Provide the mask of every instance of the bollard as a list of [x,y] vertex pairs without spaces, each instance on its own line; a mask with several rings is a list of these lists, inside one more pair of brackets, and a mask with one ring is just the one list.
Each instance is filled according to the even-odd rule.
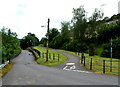
[[53,52],[53,60],[55,60],[55,54]]
[[42,56],[44,59],[44,53],[43,51]]
[[105,60],[103,60],[103,73],[105,73]]
[[84,62],[84,66],[86,65],[85,62],[86,64],[85,57],[86,56],[83,56]]
[[83,58],[81,56],[81,65],[83,62]]
[[83,58],[84,57],[84,53],[83,51],[81,57]]
[[58,62],[59,60],[59,53],[58,55]]
[[78,53],[78,57],[80,55],[79,51]]
[[51,53],[49,53],[49,59],[51,59]]
[[90,70],[92,70],[92,57],[91,59],[90,66]]

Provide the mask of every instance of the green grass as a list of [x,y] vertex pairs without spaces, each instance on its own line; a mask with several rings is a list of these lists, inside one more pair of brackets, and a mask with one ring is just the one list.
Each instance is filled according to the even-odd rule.
[[89,68],[90,64],[90,58],[93,58],[93,70],[91,71],[94,71],[98,73],[103,73],[103,60],[105,60],[105,67],[106,65],[105,69],[105,73],[108,74],[115,75],[119,75],[119,63],[120,63],[119,59],[117,59],[113,58],[112,61],[112,72],[110,72],[110,62],[111,58],[107,58],[98,56],[97,55],[93,56],[89,56],[88,54],[85,54],[86,60],[86,68],[90,69]]
[[[118,59],[113,58],[112,61],[112,65],[113,69],[112,67],[112,72],[110,72],[110,58],[101,57],[96,55],[94,56],[88,56],[90,55],[85,53],[84,55],[86,59],[86,66],[83,66],[83,63],[82,65],[84,68],[89,69],[90,69],[90,62],[91,58],[93,58],[92,62],[93,60],[93,66],[91,71],[94,72],[99,73],[103,73],[103,61],[104,59],[106,64],[104,65],[106,66],[105,69],[106,70],[105,74],[116,75],[120,75],[120,71],[119,73],[120,69],[119,66],[120,60]],[[81,53],[78,55],[74,52],[62,50],[63,51],[76,55],[80,57],[81,59]],[[81,61],[80,62],[81,64]]]
[[[49,66],[51,67],[65,62],[65,60],[66,62],[68,58],[64,55],[56,51],[50,50],[49,48],[49,53],[51,53],[51,58],[49,58],[49,59],[46,63],[46,55],[44,55],[44,58],[42,57],[40,57],[35,61],[39,64]],[[45,53],[46,53],[46,49],[43,47],[36,46],[38,47],[33,47],[36,49],[40,51],[41,52],[41,56],[42,56],[43,51]],[[53,56],[52,58],[54,52],[55,56],[55,60],[53,60]],[[58,53],[59,55],[59,62],[58,59]]]

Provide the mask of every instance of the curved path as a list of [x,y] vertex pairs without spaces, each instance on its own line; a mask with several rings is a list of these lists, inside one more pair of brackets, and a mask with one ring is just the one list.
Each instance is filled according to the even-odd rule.
[[86,70],[81,67],[80,66],[80,61],[79,63],[80,59],[79,57],[69,53],[57,50],[54,51],[57,51],[67,56],[68,58],[68,60],[66,62],[59,65],[55,66],[56,68],[63,69],[66,65],[68,63],[74,63],[75,67],[75,70],[87,71],[89,70]]
[[[72,72],[68,71],[64,71],[61,69],[54,68],[36,64],[34,61],[34,59],[31,53],[25,50],[23,50],[20,55],[16,58],[12,60],[14,65],[12,69],[3,77],[3,85],[118,85],[118,78],[117,76],[107,75],[100,74],[88,73]],[[75,57],[73,55],[67,56],[71,57]]]

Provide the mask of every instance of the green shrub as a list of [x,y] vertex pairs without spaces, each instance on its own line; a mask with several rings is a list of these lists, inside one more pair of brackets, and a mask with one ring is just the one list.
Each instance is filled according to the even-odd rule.
[[[120,56],[120,37],[115,38],[117,39],[113,39],[113,40],[112,44],[113,42],[112,46],[113,50],[112,51],[112,57],[114,58],[118,58],[119,60]],[[110,57],[110,47],[111,47],[110,43],[107,43],[103,44],[104,51],[103,49],[101,56],[104,57]]]
[[103,49],[101,46],[100,48],[96,48],[95,51],[95,55],[99,55],[100,57],[101,53],[102,55]]
[[101,57],[105,57],[109,58],[110,56],[110,52],[107,50],[103,50],[101,54]]
[[19,42],[17,38],[17,34],[13,32],[12,33],[10,29],[7,29],[3,28],[3,30],[2,28],[0,32],[2,35],[2,63],[3,63],[10,59],[15,55],[21,51],[21,49],[19,45]]

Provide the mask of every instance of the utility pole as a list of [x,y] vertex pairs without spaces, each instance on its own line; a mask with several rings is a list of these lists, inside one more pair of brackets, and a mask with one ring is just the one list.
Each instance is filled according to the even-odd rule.
[[46,63],[48,60],[48,53],[49,45],[48,47],[49,43],[49,25],[50,19],[48,17],[48,21],[47,32],[47,42],[46,55]]
[[112,72],[112,39],[111,37],[110,44],[111,42],[110,53],[110,72]]

